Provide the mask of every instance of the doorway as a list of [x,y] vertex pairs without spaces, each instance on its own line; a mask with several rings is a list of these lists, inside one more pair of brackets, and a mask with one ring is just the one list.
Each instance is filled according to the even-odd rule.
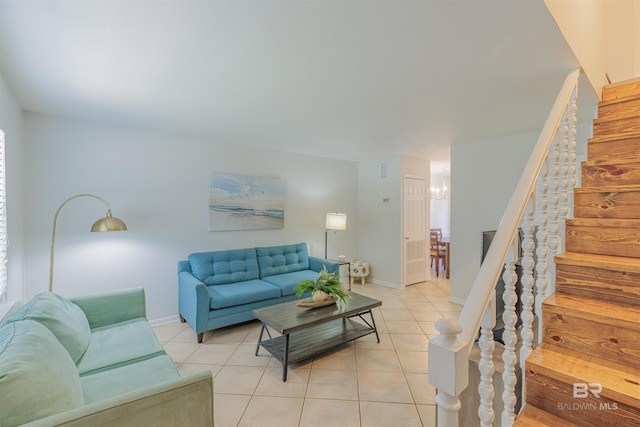
[[404,251],[404,286],[426,281],[428,279],[426,267],[428,259],[426,228],[426,180],[422,178],[406,177],[404,179]]

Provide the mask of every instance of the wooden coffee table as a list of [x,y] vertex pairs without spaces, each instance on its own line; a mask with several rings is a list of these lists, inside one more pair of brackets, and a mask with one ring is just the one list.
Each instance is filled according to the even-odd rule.
[[[346,302],[318,308],[305,308],[297,306],[295,301],[280,304],[259,309],[253,310],[253,315],[263,323],[258,340],[255,354],[258,355],[261,346],[282,363],[282,380],[286,382],[288,363],[294,363],[306,359],[336,346],[370,334],[375,333],[378,343],[380,342],[373,315],[372,309],[382,305],[381,301],[351,292]],[[272,337],[268,327],[278,332],[280,336]],[[269,338],[263,341],[265,330]],[[355,317],[359,318],[362,323],[351,319]]]

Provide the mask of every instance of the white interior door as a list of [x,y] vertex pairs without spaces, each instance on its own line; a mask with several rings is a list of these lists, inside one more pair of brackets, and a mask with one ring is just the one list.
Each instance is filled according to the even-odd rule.
[[428,258],[426,234],[426,182],[424,179],[405,177],[404,182],[404,239],[405,244],[404,257],[404,269],[405,285],[427,281],[427,260]]

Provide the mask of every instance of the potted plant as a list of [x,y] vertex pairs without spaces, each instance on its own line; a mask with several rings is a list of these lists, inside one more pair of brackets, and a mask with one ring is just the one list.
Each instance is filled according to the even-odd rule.
[[325,265],[323,268],[318,277],[315,281],[305,280],[300,282],[295,288],[297,296],[300,296],[307,292],[311,291],[311,299],[314,304],[332,303],[338,300],[343,301],[351,296],[347,293],[341,283],[338,276],[333,273],[329,273]]

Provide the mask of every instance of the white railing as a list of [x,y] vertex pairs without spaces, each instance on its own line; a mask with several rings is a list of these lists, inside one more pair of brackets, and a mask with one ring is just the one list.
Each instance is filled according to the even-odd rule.
[[[438,427],[458,427],[458,412],[461,406],[459,397],[469,382],[469,355],[477,336],[480,350],[479,371],[480,378],[478,414],[481,426],[492,426],[497,419],[493,406],[495,393],[493,382],[495,372],[494,363],[495,287],[501,272],[505,287],[503,295],[504,311],[502,316],[505,326],[503,334],[504,348],[502,358],[505,367],[502,376],[504,391],[502,395],[503,409],[497,424],[506,427],[512,425],[516,416],[517,394],[523,394],[516,390],[518,362],[524,373],[524,361],[538,342],[536,337],[540,337],[542,300],[553,292],[556,275],[551,267],[554,255],[562,249],[561,233],[570,207],[569,203],[575,182],[577,93],[580,70],[574,70],[566,77],[521,177],[508,204],[482,265],[477,275],[458,320],[444,318],[435,323],[440,335],[429,343],[429,381],[436,389]],[[516,283],[518,278],[515,267],[520,252],[522,272],[520,347],[519,356],[516,351],[517,343]],[[539,328],[534,331],[534,320],[537,315]],[[522,231],[522,242],[519,246],[519,227]],[[465,425],[472,425],[472,420],[465,420]]]

